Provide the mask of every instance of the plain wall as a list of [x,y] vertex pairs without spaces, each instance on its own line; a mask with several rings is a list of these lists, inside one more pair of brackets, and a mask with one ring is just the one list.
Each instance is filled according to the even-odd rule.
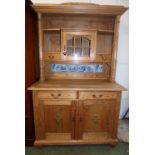
[[[120,84],[124,86],[128,89],[129,87],[129,11],[126,11],[121,17],[120,23],[120,27],[118,45],[117,65],[116,76],[116,81]],[[57,4],[67,2],[80,2],[95,3],[104,5],[123,5],[128,7],[129,5],[129,1],[127,0],[32,0],[33,3],[53,3]],[[128,108],[129,106],[129,91],[127,91],[122,93],[121,107],[120,112],[120,118],[122,118],[122,117]]]

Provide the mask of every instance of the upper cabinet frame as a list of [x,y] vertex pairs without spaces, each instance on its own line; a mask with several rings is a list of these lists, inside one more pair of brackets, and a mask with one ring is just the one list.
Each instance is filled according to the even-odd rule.
[[[108,68],[108,72],[106,74],[96,73],[91,74],[87,75],[87,74],[81,75],[85,80],[86,78],[93,79],[104,79],[111,82],[115,82],[116,68],[117,58],[118,36],[120,19],[121,15],[129,8],[122,6],[102,5],[92,4],[74,3],[69,4],[33,4],[32,7],[38,14],[38,33],[39,47],[40,69],[40,81],[44,81],[51,78],[60,78],[59,73],[54,73],[49,70],[51,63],[58,63],[72,64],[79,63],[83,64],[96,63],[102,64]],[[73,40],[79,37],[82,41],[84,37],[87,41],[89,45],[86,50],[88,54],[83,54],[83,48],[80,44],[80,56],[76,56],[76,46],[74,42],[72,45],[74,50],[69,53],[75,53],[65,55],[67,42],[67,35],[72,35]],[[79,78],[75,73],[68,76],[62,73],[61,77],[72,78]],[[50,44],[53,43],[54,45]]]

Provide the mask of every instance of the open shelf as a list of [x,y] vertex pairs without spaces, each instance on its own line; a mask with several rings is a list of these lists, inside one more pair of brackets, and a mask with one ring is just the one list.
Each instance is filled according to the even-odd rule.
[[112,53],[113,41],[113,34],[109,33],[102,33],[98,32],[97,35],[97,48],[96,53],[99,54],[108,54]]
[[45,31],[47,32],[43,34],[43,51],[46,52],[56,51],[60,53],[60,51],[61,37],[60,32],[55,29],[56,30],[50,31]]

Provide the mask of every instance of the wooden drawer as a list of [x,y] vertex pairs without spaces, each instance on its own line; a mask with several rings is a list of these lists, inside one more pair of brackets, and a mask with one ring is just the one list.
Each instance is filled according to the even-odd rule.
[[56,61],[61,60],[60,55],[60,53],[56,52],[51,53],[53,52],[49,53],[51,52],[48,52],[44,53],[44,60],[47,61]]
[[77,94],[76,91],[40,91],[42,92],[38,92],[38,97],[40,98],[44,98],[59,99],[76,99],[77,98]]
[[79,92],[79,99],[113,99],[117,98],[117,93],[115,92],[110,92],[96,91],[88,91],[90,92],[86,91],[83,91]]

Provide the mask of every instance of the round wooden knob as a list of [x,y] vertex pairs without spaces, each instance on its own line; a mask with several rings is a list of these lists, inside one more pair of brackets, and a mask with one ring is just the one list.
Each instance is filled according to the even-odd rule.
[[54,96],[54,94],[51,94],[51,96]]
[[96,95],[95,94],[91,95],[95,98],[96,98]]
[[101,94],[99,95],[100,99],[103,95]]
[[60,92],[58,95],[59,96],[61,96]]

